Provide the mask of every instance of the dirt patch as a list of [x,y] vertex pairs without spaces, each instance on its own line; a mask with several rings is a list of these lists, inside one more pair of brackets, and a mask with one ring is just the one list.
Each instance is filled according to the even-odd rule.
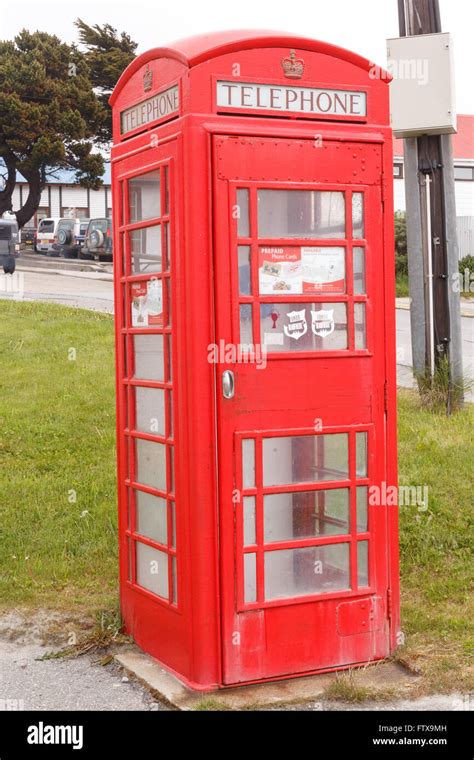
[[23,645],[35,645],[47,647],[61,647],[74,645],[80,637],[94,629],[94,618],[82,612],[73,613],[46,609],[26,609],[16,608],[12,610],[0,612],[0,641],[6,641]]

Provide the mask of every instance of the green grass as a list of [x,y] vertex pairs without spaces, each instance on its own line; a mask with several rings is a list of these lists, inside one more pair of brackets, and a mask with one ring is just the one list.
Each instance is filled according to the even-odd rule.
[[398,274],[396,278],[396,297],[409,297],[409,288],[408,275]]
[[378,688],[358,684],[353,671],[338,673],[335,678],[328,687],[324,690],[324,699],[331,701],[342,701],[352,703],[360,703],[369,700],[385,700],[395,697],[395,689],[390,687]]
[[[111,316],[53,305],[1,301],[0,306],[0,355],[1,377],[0,413],[0,598],[3,605],[30,603],[60,607],[81,604],[110,606],[117,589],[117,569],[113,321]],[[68,360],[75,348],[76,361]]]
[[400,651],[425,675],[424,686],[448,689],[474,688],[472,657],[474,650],[474,602],[472,593],[473,571],[472,549],[474,520],[472,464],[474,460],[473,428],[474,424],[474,408],[470,403],[461,411],[450,417],[424,409],[413,392],[399,391],[399,481],[401,485],[427,485],[429,489],[428,510],[420,511],[414,506],[403,506],[400,511],[400,545],[402,600],[402,627],[406,637],[406,644]]
[[[113,322],[111,317],[60,306],[0,301],[0,362],[1,370],[0,427],[0,599],[5,608],[20,605],[94,611],[98,609],[115,610],[117,602],[117,528],[116,519]],[[400,508],[400,533],[402,592],[402,626],[407,641],[397,654],[423,673],[420,689],[472,689],[472,670],[468,667],[474,653],[472,584],[472,480],[474,408],[470,405],[450,418],[423,408],[414,391],[399,391],[399,457],[400,485],[429,486],[429,509],[420,513],[415,506]],[[77,361],[68,361],[68,349],[76,348]],[[76,503],[68,501],[71,488],[78,494]]]

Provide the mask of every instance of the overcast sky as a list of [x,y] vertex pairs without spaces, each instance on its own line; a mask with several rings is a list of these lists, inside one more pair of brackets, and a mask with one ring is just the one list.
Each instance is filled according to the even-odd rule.
[[[138,44],[138,52],[195,34],[209,31],[244,28],[277,29],[323,40],[348,48],[381,65],[386,64],[386,39],[398,36],[397,0],[261,0],[135,0],[29,0],[0,0],[0,39],[11,39],[23,26],[32,31],[37,29],[54,33],[62,39],[71,42],[77,39],[74,21],[79,15],[89,25],[108,22],[120,31],[125,30]],[[453,34],[456,64],[456,96],[458,113],[474,113],[474,89],[472,78],[474,72],[473,37],[474,5],[471,0],[440,0],[442,29]]]

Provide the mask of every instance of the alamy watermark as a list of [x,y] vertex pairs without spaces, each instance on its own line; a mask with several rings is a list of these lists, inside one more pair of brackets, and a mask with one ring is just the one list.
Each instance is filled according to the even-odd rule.
[[373,63],[369,71],[369,77],[372,79],[387,79],[387,72],[393,79],[404,80],[412,80],[417,82],[421,86],[427,86],[429,79],[429,63],[428,59],[418,58],[402,59],[399,60],[389,59],[385,67],[383,68]]
[[0,274],[0,292],[12,295],[14,300],[18,300],[23,299],[24,295],[25,277],[25,273],[16,271],[12,275]]
[[411,485],[401,486],[389,485],[383,480],[380,485],[370,485],[368,491],[368,502],[370,506],[415,506],[424,511],[428,509],[429,499],[429,489],[427,485]]
[[250,343],[248,344],[240,344],[226,343],[222,338],[218,344],[208,344],[208,363],[221,363],[234,364],[238,363],[247,364],[255,364],[257,369],[265,369],[267,365],[267,347],[264,345]]

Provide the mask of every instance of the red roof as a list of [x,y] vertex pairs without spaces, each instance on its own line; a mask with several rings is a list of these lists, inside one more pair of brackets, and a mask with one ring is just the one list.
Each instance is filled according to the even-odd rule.
[[[373,65],[370,61],[350,51],[328,43],[288,33],[268,30],[230,30],[197,35],[172,43],[166,47],[152,49],[143,53],[133,60],[121,75],[108,102],[113,105],[119,93],[133,74],[149,61],[163,57],[171,58],[179,61],[189,68],[217,56],[232,52],[254,48],[273,47],[293,47],[303,50],[310,50],[345,60],[369,72]],[[392,78],[385,72],[384,81],[388,83]]]
[[[457,126],[458,132],[452,135],[454,159],[474,159],[474,115],[464,115],[458,114],[457,119]],[[403,157],[403,139],[394,138],[393,145],[394,156]]]

